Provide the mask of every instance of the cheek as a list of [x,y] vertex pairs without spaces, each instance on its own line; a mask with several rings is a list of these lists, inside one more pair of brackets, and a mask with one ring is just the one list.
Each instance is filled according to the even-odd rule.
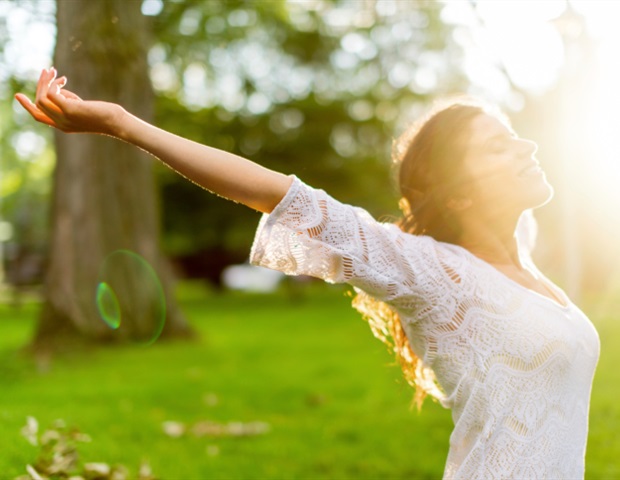
[[470,183],[471,187],[472,193],[479,197],[493,198],[498,197],[504,197],[510,195],[513,191],[519,187],[519,183],[518,179],[514,174],[503,169],[495,168],[488,168],[483,170],[479,170],[473,175]]
[[518,201],[523,195],[523,183],[515,170],[515,160],[512,155],[500,153],[479,154],[476,158],[471,157],[466,159],[463,175],[463,194],[475,201],[482,203],[495,202],[511,202]]

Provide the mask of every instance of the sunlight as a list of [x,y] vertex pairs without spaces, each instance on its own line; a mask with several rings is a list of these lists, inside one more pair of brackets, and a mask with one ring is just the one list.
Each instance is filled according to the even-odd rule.
[[563,13],[566,8],[566,0],[552,0],[537,2],[479,0],[476,4],[476,12],[484,28],[481,30],[486,34],[485,47],[492,51],[504,66],[507,72],[516,86],[535,93],[541,92],[550,87],[556,82],[564,59],[564,51],[561,37],[550,21]]
[[[617,51],[620,40],[620,30],[617,25],[620,14],[620,2],[592,0],[549,0],[536,2],[479,0],[474,5],[463,2],[448,2],[445,6],[454,11],[447,20],[471,28],[475,51],[469,47],[464,66],[472,82],[480,84],[491,95],[498,97],[506,89],[489,68],[489,59],[502,66],[514,85],[536,96],[552,92],[561,84],[573,81],[569,86],[565,101],[574,102],[571,111],[578,117],[567,121],[579,126],[578,131],[562,132],[563,138],[575,140],[571,135],[578,135],[579,142],[580,170],[572,177],[581,181],[577,188],[587,188],[588,201],[592,201],[596,208],[606,210],[609,215],[615,215],[620,195],[620,137],[618,130],[618,113],[620,109],[620,61]],[[587,50],[588,37],[594,50]],[[481,68],[486,59],[487,67]],[[469,15],[463,15],[469,7]]]
[[[597,157],[595,164],[598,168],[597,178],[608,186],[610,191],[616,191],[620,180],[620,136],[618,130],[618,113],[620,109],[620,97],[618,93],[618,87],[620,80],[620,63],[605,52],[612,49],[603,47],[599,52],[601,66],[600,75],[593,91],[592,108],[590,115],[588,138],[594,152]],[[620,41],[620,37],[616,40]]]
[[556,29],[547,23],[535,22],[527,26],[527,35],[523,35],[524,29],[523,24],[500,24],[494,27],[492,31],[495,46],[499,51],[507,72],[518,87],[537,93],[554,85],[558,78],[560,70],[564,61],[564,50],[561,38]]
[[518,0],[506,0],[499,2],[496,0],[478,0],[476,4],[478,11],[483,18],[504,23],[517,23],[517,24],[548,21],[558,17],[566,10],[566,0],[548,0],[532,2],[525,2]]
[[[606,186],[607,192],[618,194],[618,184],[620,180],[620,135],[618,129],[618,112],[620,112],[620,94],[618,90],[620,83],[620,61],[617,51],[617,47],[620,43],[620,31],[615,23],[620,16],[620,3],[614,2],[606,2],[602,5],[598,2],[588,3],[588,10],[583,12],[588,16],[589,26],[593,36],[598,36],[597,61],[597,74],[591,90],[592,94],[590,110],[587,114],[589,119],[587,137],[593,153],[597,158],[593,163],[596,167],[597,173],[597,181]],[[598,10],[591,9],[593,4],[597,4]],[[615,205],[609,205],[616,209]]]
[[[620,263],[616,252],[620,234],[620,134],[618,126],[620,107],[620,58],[617,51],[620,44],[620,0],[554,0],[532,1],[497,0],[457,1],[444,0],[443,20],[455,26],[453,37],[464,50],[463,68],[470,82],[469,93],[499,104],[505,109],[519,112],[526,106],[523,119],[535,122],[541,145],[540,158],[549,169],[557,195],[550,217],[555,233],[564,239],[563,252],[557,258],[561,262],[567,290],[574,296],[585,283],[610,285],[607,270],[616,271],[616,284],[620,286]],[[515,87],[523,92],[523,96],[512,93]],[[538,120],[530,115],[543,114]]]

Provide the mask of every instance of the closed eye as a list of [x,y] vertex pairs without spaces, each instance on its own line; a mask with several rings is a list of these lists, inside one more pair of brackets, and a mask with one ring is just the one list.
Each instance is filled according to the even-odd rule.
[[516,133],[511,131],[508,135],[506,134],[502,134],[496,135],[492,137],[486,142],[485,146],[488,151],[496,153],[500,153],[508,149],[513,141],[519,138]]

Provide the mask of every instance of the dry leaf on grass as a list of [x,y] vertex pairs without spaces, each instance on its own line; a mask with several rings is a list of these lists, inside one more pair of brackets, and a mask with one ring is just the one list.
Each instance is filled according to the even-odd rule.
[[38,446],[38,422],[35,417],[28,416],[26,425],[21,429],[21,433],[32,446]]
[[174,438],[178,438],[184,435],[185,433],[190,432],[196,437],[209,436],[214,436],[218,437],[225,436],[231,437],[250,436],[265,434],[270,431],[270,426],[268,423],[259,421],[251,422],[238,422],[220,423],[212,421],[200,421],[191,426],[187,426],[179,422],[173,421],[167,421],[162,424],[163,431],[167,435]]
[[26,469],[28,473],[32,478],[32,480],[43,480],[43,477],[37,472],[35,468],[30,465],[28,465],[27,464]]
[[165,434],[171,437],[176,438],[181,437],[185,432],[185,427],[182,423],[174,421],[166,421],[162,423],[162,427]]
[[[79,469],[79,458],[77,447],[77,442],[91,442],[91,437],[74,428],[69,429],[63,420],[54,421],[53,427],[40,434],[38,423],[34,417],[28,417],[26,426],[22,428],[21,433],[31,444],[40,447],[39,455],[35,464],[25,466],[28,474],[16,478],[15,480],[47,480],[51,478],[56,479],[81,480],[128,480],[129,476],[128,471],[123,465],[116,465],[112,466],[103,462],[88,462]],[[156,480],[147,462],[143,461],[140,466],[137,480]]]
[[85,463],[84,466],[84,474],[88,477],[109,476],[112,470],[111,466],[106,463]]

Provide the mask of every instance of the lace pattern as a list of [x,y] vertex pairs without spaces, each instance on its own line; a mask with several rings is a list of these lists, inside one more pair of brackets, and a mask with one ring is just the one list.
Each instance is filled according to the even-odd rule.
[[[432,370],[443,392],[442,405],[451,409],[454,423],[443,479],[574,479],[583,478],[591,385],[600,350],[598,334],[586,316],[570,302],[565,306],[521,286],[459,246],[438,242],[430,237],[406,234],[394,225],[376,222],[365,210],[338,202],[322,191],[311,188],[295,177],[289,191],[272,213],[262,217],[251,252],[251,262],[292,275],[311,275],[332,283],[346,282],[388,304],[398,312],[412,350]],[[523,252],[532,268],[536,268],[528,255],[534,240],[532,219],[525,218]]]

